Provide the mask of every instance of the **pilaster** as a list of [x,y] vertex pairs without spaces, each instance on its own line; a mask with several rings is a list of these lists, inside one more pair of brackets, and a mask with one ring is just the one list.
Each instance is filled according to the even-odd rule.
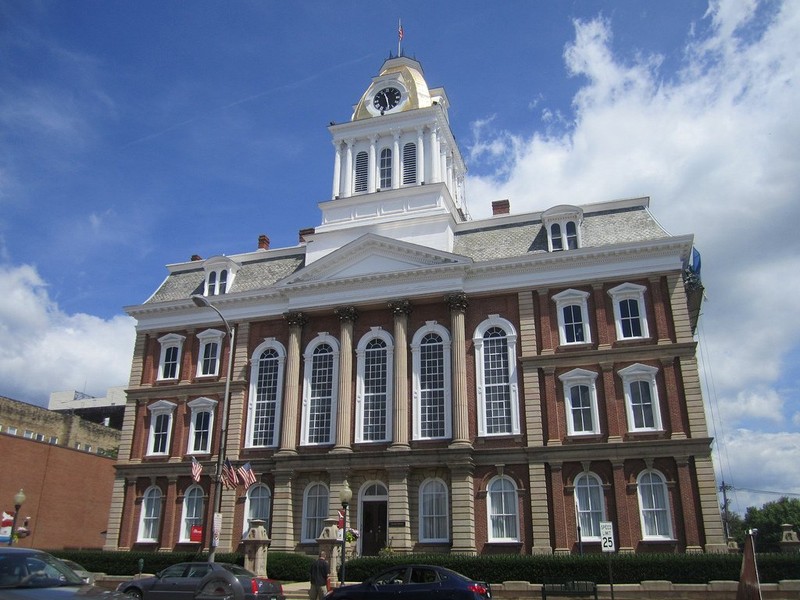
[[408,317],[412,311],[412,304],[406,298],[389,302],[389,307],[394,317],[394,336],[395,350],[394,354],[393,409],[393,432],[392,443],[389,450],[410,450],[408,425],[409,405],[408,380]]
[[289,326],[289,337],[287,353],[286,371],[280,439],[280,447],[279,454],[296,454],[297,438],[297,429],[300,395],[299,397],[300,347],[303,327],[307,320],[304,314],[299,312],[285,313],[284,317]]
[[336,443],[332,453],[353,452],[350,443],[352,427],[352,408],[353,396],[352,392],[353,354],[353,326],[359,314],[354,306],[338,307],[334,312],[340,321],[340,339],[341,349],[339,357],[338,410],[336,417]]

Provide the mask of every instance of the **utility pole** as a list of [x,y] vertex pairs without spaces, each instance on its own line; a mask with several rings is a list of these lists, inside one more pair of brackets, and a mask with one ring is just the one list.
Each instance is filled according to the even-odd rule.
[[730,540],[729,519],[729,501],[727,497],[727,491],[733,487],[729,485],[726,485],[724,479],[719,489],[722,493],[723,499],[722,513],[724,532],[726,543],[729,538]]

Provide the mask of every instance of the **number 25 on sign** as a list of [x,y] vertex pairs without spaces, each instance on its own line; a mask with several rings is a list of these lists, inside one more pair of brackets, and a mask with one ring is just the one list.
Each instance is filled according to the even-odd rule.
[[601,547],[603,552],[615,552],[615,545],[613,533],[613,526],[612,522],[606,521],[601,521],[600,524]]

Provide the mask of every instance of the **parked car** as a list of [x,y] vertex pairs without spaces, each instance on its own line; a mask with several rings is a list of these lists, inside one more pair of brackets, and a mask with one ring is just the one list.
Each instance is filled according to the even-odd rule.
[[95,580],[95,574],[87,570],[82,566],[74,561],[62,558],[61,561],[63,562],[78,575],[82,578],[84,582],[90,584],[94,584]]
[[161,571],[154,576],[135,579],[121,583],[116,590],[136,600],[207,600],[211,599],[242,600],[285,600],[281,583],[274,580],[258,576],[241,566],[225,563],[190,562],[175,564]]
[[0,597],[4,600],[59,600],[91,598],[107,600],[123,600],[125,595],[88,584],[61,560],[43,551],[28,548],[10,547],[0,547]]
[[366,580],[362,584],[347,585],[334,589],[325,596],[326,600],[359,600],[363,599],[376,600],[428,600],[432,598],[439,598],[451,600],[486,600],[491,598],[491,589],[489,583],[472,580],[452,570],[438,566],[424,565],[401,565],[386,570]]

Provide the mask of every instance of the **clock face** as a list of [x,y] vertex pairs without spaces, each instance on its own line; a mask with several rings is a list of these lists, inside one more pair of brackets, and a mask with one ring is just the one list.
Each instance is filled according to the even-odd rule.
[[381,112],[388,110],[390,110],[398,105],[401,99],[401,92],[396,88],[392,87],[388,87],[382,89],[375,94],[373,98],[373,106]]

